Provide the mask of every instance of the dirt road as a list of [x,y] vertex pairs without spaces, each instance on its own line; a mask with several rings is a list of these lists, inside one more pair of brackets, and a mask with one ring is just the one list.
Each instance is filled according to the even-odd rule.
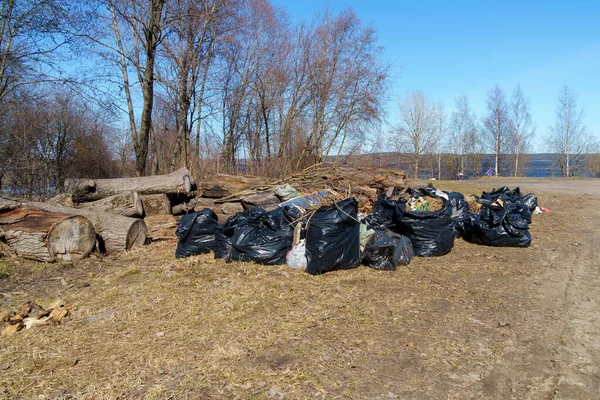
[[314,277],[284,266],[270,267],[244,263],[224,264],[208,255],[177,260],[173,258],[174,244],[161,243],[114,258],[93,258],[73,264],[40,265],[11,258],[0,259],[4,278],[0,279],[0,309],[14,309],[27,300],[45,301],[58,297],[79,307],[71,319],[63,325],[34,328],[0,339],[0,398],[66,399],[71,398],[102,399],[130,398],[277,399],[316,398],[341,399],[600,399],[600,211],[598,205],[598,180],[485,180],[464,182],[437,182],[438,188],[473,193],[507,184],[538,193],[541,205],[553,211],[535,216],[532,226],[533,246],[526,249],[484,247],[457,240],[451,254],[435,258],[420,258],[394,272],[376,271],[365,267]]

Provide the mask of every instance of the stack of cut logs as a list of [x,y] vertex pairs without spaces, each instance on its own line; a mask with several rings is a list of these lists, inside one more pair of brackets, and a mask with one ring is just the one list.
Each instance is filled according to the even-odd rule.
[[17,256],[38,261],[74,260],[87,257],[94,248],[99,252],[111,254],[128,250],[146,244],[151,236],[156,236],[155,232],[148,230],[147,222],[153,218],[161,220],[153,223],[152,227],[162,226],[166,232],[166,236],[174,238],[178,221],[172,214],[172,203],[183,202],[190,198],[194,185],[187,169],[183,168],[170,174],[145,177],[112,179],[69,179],[65,181],[65,193],[45,202],[20,203],[0,198],[0,239],[7,243]]
[[102,253],[115,253],[125,251],[152,241],[176,239],[175,234],[181,215],[209,207],[219,216],[219,222],[223,222],[232,214],[256,207],[272,210],[283,201],[274,193],[277,186],[289,183],[303,195],[331,188],[344,197],[354,196],[358,199],[361,212],[368,213],[379,192],[389,187],[402,187],[405,183],[406,175],[400,172],[376,168],[337,168],[330,166],[314,166],[302,172],[280,180],[274,180],[263,177],[218,174],[206,177],[197,189],[188,170],[183,168],[166,175],[131,178],[109,179],[68,179],[65,183],[65,192],[46,202],[33,202],[22,204],[0,198],[0,238],[9,245],[18,256],[40,261],[73,260],[84,258],[94,249]]

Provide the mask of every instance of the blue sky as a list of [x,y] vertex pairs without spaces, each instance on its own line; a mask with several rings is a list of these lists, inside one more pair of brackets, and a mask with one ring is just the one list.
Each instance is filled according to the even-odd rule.
[[[398,96],[405,92],[421,90],[434,99],[443,101],[449,113],[453,111],[455,98],[461,94],[466,94],[479,118],[485,113],[485,95],[489,88],[498,83],[509,94],[519,82],[532,105],[532,116],[537,131],[533,151],[544,152],[544,138],[554,118],[555,102],[560,87],[567,83],[578,96],[578,106],[584,110],[586,126],[600,139],[600,1],[453,1],[329,0],[329,8],[336,13],[348,6],[353,8],[363,23],[371,25],[377,30],[381,44],[385,49],[385,57],[391,64],[391,100],[387,107],[389,124],[394,124]],[[285,8],[293,20],[310,19],[317,12],[324,10],[326,2],[314,0],[272,0],[274,5]]]

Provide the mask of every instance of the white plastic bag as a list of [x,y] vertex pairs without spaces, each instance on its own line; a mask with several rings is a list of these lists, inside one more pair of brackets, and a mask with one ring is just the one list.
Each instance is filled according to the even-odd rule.
[[293,248],[287,253],[286,258],[287,265],[295,269],[305,269],[307,265],[306,250],[305,241],[303,238],[297,245],[293,246]]

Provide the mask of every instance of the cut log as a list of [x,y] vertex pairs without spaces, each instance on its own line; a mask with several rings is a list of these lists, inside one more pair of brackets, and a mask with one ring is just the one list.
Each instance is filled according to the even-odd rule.
[[267,180],[267,178],[263,177],[247,175],[237,175],[215,174],[206,176],[203,178],[201,187],[202,191],[217,186],[225,189],[232,193],[236,193],[249,188],[264,184]]
[[140,196],[137,192],[129,192],[110,196],[103,199],[92,202],[80,204],[80,208],[96,212],[103,212],[135,218],[139,218],[143,216],[144,210]]
[[178,218],[172,215],[166,215],[155,215],[147,217],[144,220],[147,226],[148,230],[148,235],[153,241],[160,240],[177,240],[175,233],[179,224]]
[[7,199],[0,197],[0,213],[1,213],[12,210],[18,207],[19,203],[13,200]]
[[0,229],[4,239],[7,243],[19,257],[46,262],[61,260],[77,260],[87,257],[94,247],[96,240],[96,233],[92,224],[85,216],[53,212],[31,207],[20,207],[0,215]]
[[202,190],[202,197],[210,198],[214,198],[216,199],[228,196],[232,193],[226,188],[218,185],[214,185],[210,187],[203,187]]
[[73,195],[69,193],[62,193],[48,200],[47,202],[52,204],[56,204],[69,207],[75,207],[75,205],[73,201]]
[[141,195],[141,200],[144,216],[162,215],[171,215],[171,204],[166,194],[162,193],[161,194],[145,195]]
[[212,208],[215,204],[215,200],[213,199],[198,197],[197,196],[194,200],[196,201],[195,208],[197,211],[199,207],[204,208]]
[[106,197],[131,191],[135,191],[140,194],[183,193],[189,194],[192,190],[194,185],[189,172],[185,167],[166,175],[160,175],[130,178],[106,179],[98,179],[93,182],[94,186],[90,185],[88,180],[69,180],[65,182],[65,186],[68,192],[72,193],[76,202],[83,202],[99,200]]
[[236,213],[244,211],[244,208],[241,203],[237,202],[228,202],[230,203],[225,203],[216,205],[212,208],[217,214],[222,213],[220,214],[231,215],[236,214]]
[[279,199],[274,192],[267,191],[241,197],[242,206],[247,210],[258,207],[265,209],[266,211],[270,211],[278,207],[280,203]]
[[118,215],[92,211],[83,209],[72,209],[62,206],[35,202],[30,205],[49,211],[68,213],[85,216],[91,221],[98,235],[99,251],[109,253],[126,251],[145,244],[147,236],[147,229],[146,225],[142,219],[131,218]]
[[194,211],[194,207],[198,204],[198,200],[196,198],[192,198],[186,203],[182,203],[171,207],[171,214],[174,215],[182,215]]
[[64,183],[65,193],[71,194],[74,198],[78,198],[87,194],[95,191],[96,185],[95,181],[91,179],[66,179]]

